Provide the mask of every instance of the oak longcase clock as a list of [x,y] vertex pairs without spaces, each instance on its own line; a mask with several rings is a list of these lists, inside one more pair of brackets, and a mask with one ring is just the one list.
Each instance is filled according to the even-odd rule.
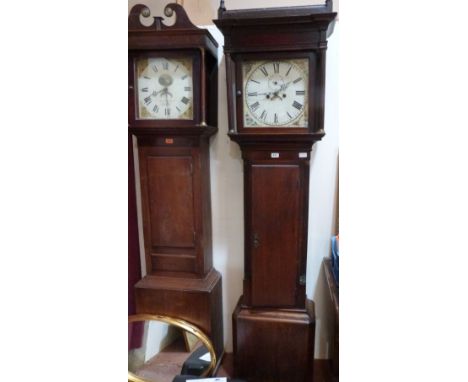
[[325,57],[328,37],[332,31],[336,13],[332,12],[332,3],[328,0],[325,5],[237,10],[226,10],[222,0],[215,23],[224,35],[228,102],[229,137],[240,145],[244,162],[245,240],[243,293],[233,314],[233,332],[235,364],[239,376],[253,382],[276,381],[302,382],[311,380],[314,351],[315,318],[313,302],[306,299],[305,291],[307,254],[310,153],[313,144],[324,137]]
[[140,19],[150,17],[149,9],[143,5],[134,5],[129,16],[128,52],[129,130],[137,138],[139,184],[141,192],[141,212],[146,276],[135,285],[137,313],[161,314],[184,319],[201,328],[212,340],[219,360],[223,352],[223,335],[221,289],[221,275],[212,266],[209,139],[217,130],[217,43],[210,33],[193,25],[180,5],[171,3],[165,7],[165,17],[176,19],[169,22],[162,17],[153,17],[152,25],[144,26]]

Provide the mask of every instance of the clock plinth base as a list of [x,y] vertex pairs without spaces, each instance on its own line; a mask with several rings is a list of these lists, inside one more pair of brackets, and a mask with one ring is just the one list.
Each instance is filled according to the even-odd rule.
[[154,314],[165,315],[185,320],[200,328],[212,341],[219,363],[223,357],[224,349],[222,307],[222,282],[220,273],[213,269],[202,279],[196,279],[172,277],[146,276],[135,285],[136,305],[137,314]]
[[280,309],[270,308],[262,309],[245,307],[241,305],[242,297],[233,314],[234,358],[236,376],[252,382],[312,382],[313,374],[314,345],[315,333],[315,320],[314,305],[312,301],[307,301],[306,309]]

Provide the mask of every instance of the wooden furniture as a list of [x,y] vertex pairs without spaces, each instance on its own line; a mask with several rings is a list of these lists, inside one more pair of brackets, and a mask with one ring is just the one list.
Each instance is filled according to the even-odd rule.
[[338,377],[339,371],[339,290],[332,272],[332,262],[330,258],[325,258],[323,261],[325,275],[330,296],[333,306],[333,344],[331,362],[332,369],[334,376]]
[[313,144],[325,135],[323,127],[325,80],[325,56],[328,37],[332,31],[336,13],[332,13],[332,5],[296,7],[238,10],[226,10],[222,0],[217,18],[214,22],[225,36],[225,46],[229,123],[229,137],[240,145],[244,163],[245,236],[245,260],[243,294],[233,314],[233,327],[235,366],[238,376],[251,382],[266,381],[304,382],[311,379],[314,351],[315,317],[313,301],[306,301],[305,288],[308,227],[309,173],[310,150]]
[[165,17],[175,17],[174,25],[167,26],[161,17],[154,17],[151,26],[144,26],[139,19],[150,17],[149,9],[143,5],[137,5],[132,8],[128,19],[129,75],[129,130],[137,137],[146,271],[146,276],[135,285],[137,313],[158,314],[181,318],[199,327],[212,339],[218,360],[222,359],[223,349],[222,301],[221,276],[212,266],[212,243],[210,187],[209,139],[217,130],[217,43],[207,30],[198,28],[191,23],[182,7],[177,4],[168,4],[165,9]]

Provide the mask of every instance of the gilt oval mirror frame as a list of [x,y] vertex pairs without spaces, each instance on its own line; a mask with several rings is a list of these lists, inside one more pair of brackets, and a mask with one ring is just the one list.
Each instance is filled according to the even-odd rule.
[[[211,359],[208,367],[200,377],[210,376],[214,370],[217,360],[215,351],[210,339],[200,329],[189,323],[183,320],[167,316],[147,314],[136,314],[128,317],[128,323],[151,321],[155,321],[174,326],[191,334],[198,338],[207,349],[210,354]],[[128,382],[151,382],[132,373],[133,372],[128,371]]]

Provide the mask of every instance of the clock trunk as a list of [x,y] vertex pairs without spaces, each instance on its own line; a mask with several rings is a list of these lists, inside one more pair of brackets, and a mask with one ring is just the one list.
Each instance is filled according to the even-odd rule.
[[244,299],[244,305],[256,307],[304,308],[305,300],[304,276],[306,263],[307,241],[303,239],[303,233],[307,231],[309,167],[308,152],[297,150],[258,151],[254,149],[244,149],[245,173],[245,211],[246,221]]
[[210,186],[208,174],[210,170],[209,161],[209,137],[156,137],[152,136],[139,136],[139,155],[141,194],[147,273],[151,275],[183,275],[189,277],[203,277],[212,266]]

